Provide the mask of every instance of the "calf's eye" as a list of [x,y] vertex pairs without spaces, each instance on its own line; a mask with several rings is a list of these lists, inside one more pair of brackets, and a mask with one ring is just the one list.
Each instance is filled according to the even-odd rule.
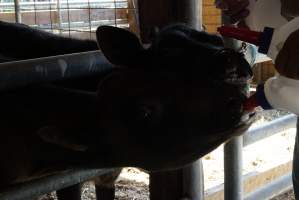
[[137,117],[139,120],[143,120],[147,121],[151,119],[152,117],[153,111],[151,107],[150,109],[150,107],[146,105],[141,105],[143,106],[138,107],[137,112]]
[[135,108],[134,121],[140,125],[152,125],[157,124],[160,122],[162,115],[162,106],[159,101],[153,100],[148,100],[137,103],[137,104]]

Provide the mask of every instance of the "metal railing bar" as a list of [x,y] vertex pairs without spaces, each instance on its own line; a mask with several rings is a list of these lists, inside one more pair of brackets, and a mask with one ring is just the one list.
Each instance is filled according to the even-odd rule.
[[[100,4],[110,4],[110,3],[114,4],[114,1],[112,0],[90,0],[91,3]],[[56,2],[54,1],[44,1],[42,2],[36,2],[36,5],[46,5],[50,3],[52,4],[56,4]],[[0,6],[12,6],[15,4],[12,2],[2,2],[1,1]],[[68,3],[73,4],[78,4],[87,3],[87,2],[83,0],[78,0],[80,1],[71,1]],[[34,5],[34,2],[20,2],[21,5]],[[117,5],[120,4],[127,4],[127,0],[120,0],[122,1],[117,1]],[[62,0],[61,3],[67,3],[67,0]]]
[[61,173],[34,180],[30,181],[30,182],[17,185],[9,189],[4,192],[0,192],[0,200],[30,200],[41,195],[48,193],[79,183],[86,181],[96,176],[97,176],[109,173],[113,171],[113,169],[79,169],[71,171]]
[[242,136],[238,136],[233,138],[228,142],[224,145],[224,192],[224,199],[227,200],[242,200],[243,198],[243,180],[242,176],[243,156],[242,152],[243,144],[243,138]]
[[[91,1],[90,4],[91,7],[105,8],[123,8],[128,7],[128,4],[126,0],[125,1],[117,2],[116,7],[113,1],[110,0],[105,2]],[[49,7],[49,5],[55,6],[56,4],[56,2],[51,2],[47,1],[45,2],[36,2],[34,5],[34,2],[19,2],[19,6],[23,8],[28,7],[32,7],[36,6],[41,7]],[[80,1],[76,2],[69,2],[69,4],[71,7],[72,8],[80,8],[83,6],[87,6],[87,2],[85,1]],[[13,9],[15,5],[14,3],[0,3],[1,10],[2,9],[6,9],[11,8],[13,11]],[[66,7],[68,3],[66,2],[68,1],[61,1],[61,5],[62,7]]]
[[[120,11],[124,10],[125,11],[127,10],[132,11],[136,10],[135,8],[121,7],[117,8],[111,7],[68,7],[70,8],[65,7],[61,7],[61,11],[74,10],[107,10],[115,10]],[[24,13],[33,13],[37,11],[39,12],[43,11],[47,11],[47,12],[51,11],[55,11],[57,10],[49,7],[51,6],[46,6],[48,7],[37,8],[34,10],[33,10],[30,8],[20,8],[20,10]],[[9,13],[9,11],[4,11],[6,12],[0,12],[3,13]]]
[[250,128],[244,135],[243,146],[245,146],[249,145],[258,141],[276,134],[282,131],[292,128],[296,128],[296,124],[297,116],[293,114],[288,114],[288,115],[281,117],[278,118],[272,121],[260,126],[254,128]]
[[14,5],[15,19],[16,24],[17,23],[21,23],[21,17],[20,8],[20,4],[19,0],[14,0]]
[[[224,147],[224,175],[225,179],[224,190],[224,199],[233,200],[243,200],[242,167],[242,147],[251,144],[260,140],[276,134],[287,129],[296,127],[296,122],[297,118],[295,114],[290,114],[285,116],[281,117],[258,127],[252,128],[245,132],[244,136],[234,138],[227,143]],[[273,196],[282,192],[291,187],[291,180],[290,175],[286,175],[267,185],[257,190],[245,198],[247,200],[261,200],[268,199]]]
[[[233,138],[224,145],[224,200],[243,200],[243,179],[242,175],[243,159],[243,154],[242,150],[243,144],[243,136],[239,136]],[[237,41],[229,38],[224,38],[224,46],[229,48],[236,49],[238,45]],[[222,24],[230,24],[230,20],[222,13]]]
[[246,198],[245,196],[245,200],[262,200],[269,199],[288,190],[292,188],[292,174],[290,173],[287,174],[282,176],[273,181],[266,185],[249,194]]
[[99,74],[108,70],[112,69],[114,66],[108,62],[100,51],[89,51],[91,52],[86,52],[41,58],[10,62],[0,64],[0,91],[4,90],[13,89],[30,85],[36,83],[44,83],[84,76]]
[[[114,25],[112,22],[115,22],[115,20],[99,20],[95,21],[91,21],[91,24],[95,29],[96,30],[98,26],[105,25],[109,24]],[[77,30],[74,28],[81,28],[88,27],[89,22],[70,22],[71,26],[71,29],[72,27],[75,32]],[[51,29],[50,25],[34,25],[30,27],[37,27],[43,29]],[[124,19],[116,19],[117,22],[125,25],[128,24],[128,20]],[[63,29],[67,28],[68,24],[67,22],[61,22],[61,29]],[[57,23],[52,23],[55,24]],[[54,27],[53,29],[55,29]],[[58,29],[57,27],[56,29]]]

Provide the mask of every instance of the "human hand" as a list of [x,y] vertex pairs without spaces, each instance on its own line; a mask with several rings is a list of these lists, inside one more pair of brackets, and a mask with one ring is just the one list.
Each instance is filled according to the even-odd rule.
[[282,75],[288,77],[288,78],[299,79],[299,28],[298,30],[292,33],[285,42],[283,47],[276,58],[275,63],[275,67],[278,72]]
[[249,11],[247,8],[249,4],[249,0],[215,0],[216,7],[222,10],[225,15],[228,16],[232,24],[242,21],[249,15]]

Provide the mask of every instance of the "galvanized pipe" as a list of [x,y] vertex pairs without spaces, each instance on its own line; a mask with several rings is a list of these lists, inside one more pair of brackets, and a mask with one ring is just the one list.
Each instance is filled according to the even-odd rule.
[[276,119],[263,125],[254,128],[250,128],[244,135],[243,146],[246,146],[273,135],[290,128],[296,128],[296,124],[297,116],[293,114],[290,114]]
[[[243,189],[242,162],[243,158],[242,153],[242,147],[253,143],[278,133],[282,131],[287,129],[296,127],[296,115],[290,113],[289,115],[281,117],[263,125],[258,127],[249,129],[244,135],[242,138],[242,136],[234,138],[227,143],[224,147],[224,200],[243,200]],[[256,199],[255,197],[251,199]]]
[[195,162],[191,165],[184,168],[183,169],[183,175],[182,179],[183,185],[182,191],[183,190],[182,194],[188,194],[188,198],[189,197],[193,198],[190,200],[204,200],[204,181],[203,166],[202,161],[200,158],[199,160]]
[[70,171],[63,173],[61,173],[32,181],[22,184],[15,186],[4,192],[0,192],[0,200],[31,200],[41,195],[54,191],[79,183],[86,181],[96,176],[99,176],[113,171],[113,169],[79,169],[77,170]]
[[92,51],[90,52],[78,53],[49,57],[27,60],[18,61],[5,63],[0,64],[0,91],[22,87],[24,87],[33,84],[50,82],[77,77],[91,75],[103,72],[110,69],[115,67],[107,61],[103,54],[98,51]]
[[249,194],[245,199],[246,200],[263,200],[270,199],[276,196],[277,195],[282,193],[292,188],[292,175],[293,174],[289,173],[285,175],[280,177],[266,185]]
[[224,145],[224,199],[227,200],[242,200],[243,198],[243,180],[242,176],[243,156],[242,152],[243,144],[243,139],[242,135],[237,137],[233,138],[228,142]]
[[[229,200],[242,200],[243,196],[242,159],[242,147],[253,143],[278,133],[281,131],[296,127],[296,121],[297,117],[293,113],[288,115],[284,116],[258,127],[249,129],[244,135],[244,137],[240,136],[232,139],[224,146],[224,192],[224,199]],[[258,195],[263,195],[263,192],[278,193],[283,188],[288,186],[290,184],[284,184],[285,179],[283,179],[281,183],[282,188],[279,188],[275,182],[273,186],[269,185],[269,190],[265,185],[265,188],[261,189],[261,192],[258,192],[252,196],[251,200],[265,199],[269,198],[258,198],[257,199]]]
[[20,4],[19,0],[14,0],[15,15],[15,22],[17,23],[21,23],[21,15],[20,8]]
[[[189,166],[183,169],[182,186],[182,193],[187,195],[191,200],[204,200],[204,175],[202,163],[202,159],[200,159],[193,163]],[[202,0],[193,0],[183,1],[179,0],[176,2],[180,5],[177,5],[178,15],[178,21],[185,23],[191,27],[198,30],[202,30]]]
[[62,17],[61,4],[60,0],[57,0],[56,4],[57,6],[57,21],[58,25],[59,33],[62,34]]
[[[224,200],[242,200],[243,198],[243,178],[242,174],[243,160],[242,147],[243,149],[243,136],[239,136],[233,138],[224,145]],[[224,38],[224,42],[225,46],[230,48],[237,49],[238,47],[237,41],[232,39],[226,38]],[[230,20],[224,14],[222,17],[222,22],[225,24],[230,24]]]
[[[191,200],[204,200],[204,174],[202,160],[200,159],[183,169],[183,173],[182,182],[183,188],[183,193],[188,195]],[[202,0],[193,0],[183,1],[179,0],[177,1],[180,5],[178,6],[179,14],[180,20],[178,21],[184,22],[194,29],[201,30],[202,28],[202,8],[203,4]]]
[[181,1],[183,0],[178,0],[177,3],[177,15],[178,19],[177,21],[185,23],[191,27],[196,29],[199,30],[201,29],[202,25],[202,0],[187,0]]

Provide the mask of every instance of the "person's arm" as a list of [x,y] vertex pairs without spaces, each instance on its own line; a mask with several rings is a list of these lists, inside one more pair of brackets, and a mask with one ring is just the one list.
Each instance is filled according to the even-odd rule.
[[224,14],[230,18],[232,24],[236,23],[244,19],[249,15],[249,11],[247,8],[249,4],[249,0],[215,0],[215,3],[216,7],[222,10]]
[[292,33],[285,42],[283,47],[276,58],[275,63],[275,67],[278,72],[282,75],[288,77],[288,78],[299,79],[299,28],[298,30]]
[[281,15],[285,17],[285,18],[289,20],[295,17],[299,16],[299,1],[297,0],[281,0]]
[[[284,44],[283,48],[282,49],[279,53],[275,61],[275,67],[278,72],[282,75],[291,78],[295,79],[299,79],[299,28],[298,26],[298,30],[292,33],[288,38]],[[281,15],[285,17],[286,19],[290,20],[294,18],[295,17],[299,17],[299,1],[297,0],[281,0]]]

